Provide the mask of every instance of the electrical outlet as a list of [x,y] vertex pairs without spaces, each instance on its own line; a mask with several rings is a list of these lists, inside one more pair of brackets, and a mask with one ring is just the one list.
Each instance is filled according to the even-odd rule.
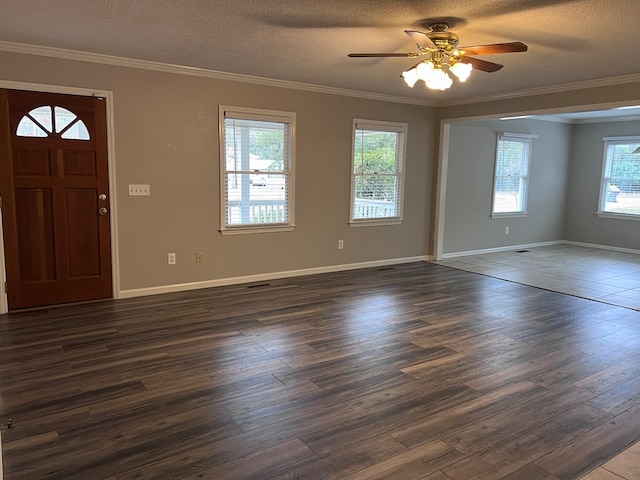
[[505,233],[507,236],[510,232],[510,229],[507,225],[507,227],[505,227]]
[[342,240],[338,240],[338,249],[340,249],[340,250],[344,248],[344,241]]
[[168,253],[167,262],[168,260],[168,265],[175,265],[176,263],[176,254],[174,253]]
[[195,257],[195,262],[198,263],[203,263],[203,252],[196,252]]

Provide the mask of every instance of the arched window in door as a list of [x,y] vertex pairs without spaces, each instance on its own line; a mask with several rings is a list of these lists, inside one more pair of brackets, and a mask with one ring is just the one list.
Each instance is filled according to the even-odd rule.
[[59,106],[53,106],[44,105],[36,108],[27,113],[19,122],[17,128],[16,135],[23,137],[49,137],[50,135],[59,136],[64,139],[77,140],[90,140],[90,135],[85,123],[69,110]]

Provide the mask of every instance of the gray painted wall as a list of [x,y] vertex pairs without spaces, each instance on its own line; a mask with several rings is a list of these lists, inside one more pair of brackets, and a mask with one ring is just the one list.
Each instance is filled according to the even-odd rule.
[[[495,120],[456,123],[451,126],[447,178],[443,253],[448,254],[560,240],[564,238],[564,218],[567,184],[569,176],[571,132],[571,125],[526,119],[501,121]],[[522,217],[492,218],[491,213],[497,135],[501,132],[534,134],[539,136],[533,143],[530,170],[527,215]],[[508,225],[510,233],[505,234]]]
[[601,177],[603,168],[604,148],[603,137],[620,136],[640,136],[640,121],[579,124],[575,126],[572,141],[572,154],[568,193],[567,209],[565,219],[565,239],[584,243],[640,250],[640,221],[615,218],[606,218],[597,216]]

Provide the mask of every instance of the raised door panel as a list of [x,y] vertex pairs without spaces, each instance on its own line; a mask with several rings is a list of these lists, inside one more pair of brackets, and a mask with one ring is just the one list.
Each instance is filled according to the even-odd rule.
[[67,251],[69,279],[75,279],[100,276],[101,270],[100,265],[99,224],[97,194],[96,189],[66,189],[65,194],[65,210],[67,229]]
[[51,189],[33,188],[18,188],[15,190],[17,229],[18,253],[21,282],[28,283],[43,281],[54,281],[57,277],[57,273],[55,257],[55,251],[56,243],[54,226],[53,193]]

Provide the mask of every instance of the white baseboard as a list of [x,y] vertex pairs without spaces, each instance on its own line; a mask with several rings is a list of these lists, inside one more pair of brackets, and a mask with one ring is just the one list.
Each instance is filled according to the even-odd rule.
[[283,278],[335,272],[391,265],[424,261],[430,260],[430,256],[418,256],[348,264],[336,265],[297,270],[276,272],[272,272],[264,274],[225,278],[205,281],[161,286],[137,289],[124,290],[120,291],[117,298],[129,298],[152,295],[185,291],[246,283],[259,282]]
[[640,254],[640,250],[605,245],[593,244],[564,240],[554,241],[519,245],[515,245],[493,248],[444,254],[443,255],[443,259],[475,255],[519,250],[544,246],[563,244],[571,245],[589,248],[596,248],[604,250],[615,251],[634,254]]
[[571,241],[565,241],[561,243],[572,245],[590,248],[595,248],[612,251],[617,251],[625,253],[640,254],[640,250],[636,249],[633,249],[618,247],[603,245]]
[[458,252],[443,254],[443,258],[452,258],[466,256],[501,252],[519,250],[529,248],[533,248],[537,247],[554,245],[567,243],[563,241],[550,241],[548,242],[543,242],[527,244],[517,245],[512,245],[508,246],[485,249],[469,251]]

